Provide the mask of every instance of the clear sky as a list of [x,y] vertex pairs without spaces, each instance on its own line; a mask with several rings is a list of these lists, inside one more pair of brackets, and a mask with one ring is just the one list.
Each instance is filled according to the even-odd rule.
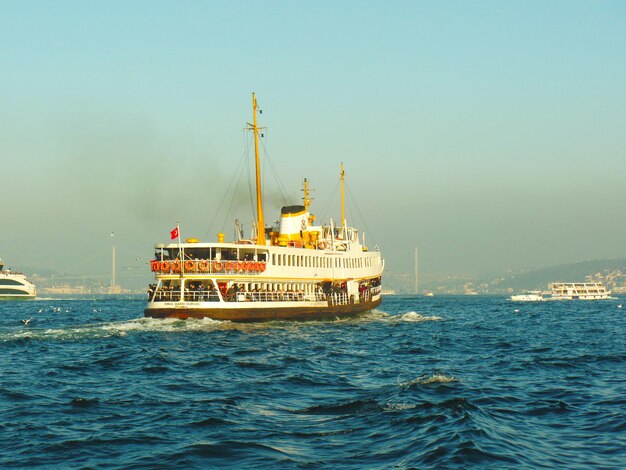
[[[347,214],[383,251],[389,270],[411,272],[413,247],[419,246],[422,273],[483,273],[589,259],[626,256],[626,1],[441,1],[212,1],[0,1],[0,182],[3,196],[0,237],[0,256],[10,266],[90,274],[107,272],[112,242],[117,246],[121,268],[151,257],[153,244],[168,240],[168,233],[180,220],[183,235],[213,239],[222,226],[230,234],[232,220],[211,222],[247,146],[242,129],[251,118],[250,95],[255,90],[263,112],[260,123],[268,127],[265,144],[273,163],[290,193],[298,198],[302,177],[307,177],[316,189],[312,211],[338,217],[337,203],[326,212],[329,198],[337,183],[340,161],[345,162],[350,192],[365,219]],[[275,181],[266,165],[267,221],[277,217]],[[247,224],[252,217],[239,206],[248,199],[238,198],[232,212]]]

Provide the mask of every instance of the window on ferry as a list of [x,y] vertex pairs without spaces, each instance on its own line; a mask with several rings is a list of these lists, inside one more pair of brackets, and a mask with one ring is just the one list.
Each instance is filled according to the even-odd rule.
[[223,248],[221,250],[221,259],[224,260],[236,260],[237,258],[237,249]]
[[15,280],[11,279],[0,279],[0,285],[17,285],[21,286],[25,284],[23,284]]
[[185,259],[211,259],[210,249],[208,248],[196,248],[189,250],[185,250]]

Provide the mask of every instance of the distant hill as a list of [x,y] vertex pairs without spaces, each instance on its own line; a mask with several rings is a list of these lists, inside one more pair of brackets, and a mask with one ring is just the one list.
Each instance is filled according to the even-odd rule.
[[[569,263],[537,269],[488,275],[476,277],[467,274],[463,275],[430,275],[424,272],[420,279],[420,291],[429,290],[439,294],[463,294],[471,291],[483,294],[507,294],[530,290],[547,290],[550,282],[588,282],[592,281],[604,283],[606,287],[616,293],[620,291],[626,292],[626,258],[603,260],[592,260]],[[394,289],[400,293],[413,293],[414,278],[412,273],[400,273],[389,271],[385,272],[385,287]]]
[[612,259],[610,260],[592,260],[565,264],[513,274],[504,275],[495,279],[482,279],[479,284],[489,284],[489,290],[500,291],[511,289],[515,291],[540,289],[545,290],[549,283],[557,281],[570,282],[580,282],[592,280],[602,282],[610,288],[621,287],[626,280],[626,259]]

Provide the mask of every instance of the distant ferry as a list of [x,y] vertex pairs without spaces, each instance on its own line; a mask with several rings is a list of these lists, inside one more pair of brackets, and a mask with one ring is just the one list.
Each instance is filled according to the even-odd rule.
[[551,299],[556,300],[601,300],[610,299],[611,291],[607,291],[606,287],[601,283],[594,282],[592,283],[573,283],[555,282],[548,285],[551,292]]
[[512,301],[522,301],[529,302],[553,300],[601,300],[610,299],[611,292],[607,290],[602,283],[572,283],[554,282],[549,285],[548,298],[540,291],[529,291],[523,294],[510,296]]
[[35,285],[28,281],[23,273],[15,272],[8,270],[4,270],[4,265],[0,260],[0,300],[23,300],[34,299],[36,296],[36,289]]
[[[258,148],[257,103],[254,93],[252,97],[253,123],[247,128],[254,132],[256,175],[256,226],[249,240],[243,238],[239,229],[233,241],[224,241],[224,234],[218,234],[217,242],[200,242],[196,239],[187,239],[185,243],[155,244],[156,256],[150,263],[157,282],[150,286],[148,303],[144,313],[148,317],[203,318],[236,321],[261,321],[279,319],[303,319],[334,318],[359,314],[373,309],[381,303],[382,287],[381,283],[384,261],[378,249],[371,251],[365,246],[365,237],[354,228],[347,225],[344,213],[344,171],[341,167],[341,224],[316,225],[314,216],[308,211],[310,202],[308,181],[304,179],[303,204],[282,207],[279,225],[268,228],[264,223]],[[180,240],[179,226],[171,234],[171,238]]]

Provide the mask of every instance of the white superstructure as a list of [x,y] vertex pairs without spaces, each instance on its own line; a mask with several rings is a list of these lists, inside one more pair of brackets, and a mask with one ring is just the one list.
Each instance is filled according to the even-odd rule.
[[605,286],[601,283],[596,282],[584,283],[554,282],[549,285],[552,300],[603,300],[611,298],[610,296],[611,292],[607,290]]
[[8,270],[4,270],[4,265],[0,260],[0,300],[9,300],[32,299],[36,297],[36,286],[26,279],[25,274]]

